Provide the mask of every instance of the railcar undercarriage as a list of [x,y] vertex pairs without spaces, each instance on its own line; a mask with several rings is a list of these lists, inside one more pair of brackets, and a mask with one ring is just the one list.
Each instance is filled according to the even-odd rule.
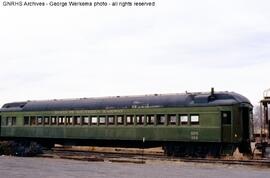
[[22,154],[19,155],[22,155],[29,151],[28,150],[34,146],[36,148],[42,147],[44,149],[52,149],[56,143],[57,144],[68,146],[89,146],[112,147],[135,148],[147,148],[158,147],[162,146],[165,155],[169,156],[184,157],[200,157],[204,158],[209,156],[212,157],[219,157],[225,155],[232,155],[238,147],[240,153],[247,155],[251,155],[251,151],[250,144],[247,143],[243,144],[229,144],[221,143],[199,142],[170,142],[150,141],[144,142],[143,140],[139,141],[137,140],[130,141],[132,140],[96,140],[74,139],[52,139],[46,138],[42,139],[38,138],[4,138],[5,140],[9,141],[9,144],[13,145],[20,148],[13,148],[17,150],[19,149]]

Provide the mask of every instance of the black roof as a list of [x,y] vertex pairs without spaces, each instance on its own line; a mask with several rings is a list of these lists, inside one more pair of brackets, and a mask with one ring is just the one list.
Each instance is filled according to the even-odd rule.
[[111,97],[89,98],[71,99],[51,100],[33,101],[19,102],[15,102],[4,104],[0,110],[1,112],[10,111],[47,111],[78,110],[112,109],[139,108],[172,107],[182,107],[205,106],[232,105],[240,103],[245,103],[250,104],[250,101],[245,97],[239,94],[232,92],[215,92],[214,94],[208,93],[196,93],[174,94],[169,94],[159,95],[161,94],[138,96],[123,96]]

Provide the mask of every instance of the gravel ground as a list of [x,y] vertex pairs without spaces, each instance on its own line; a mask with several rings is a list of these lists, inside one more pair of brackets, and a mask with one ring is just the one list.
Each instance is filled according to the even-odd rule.
[[39,158],[22,158],[18,157],[0,156],[0,178],[65,178],[78,177],[83,178],[88,177],[101,178],[105,177],[116,178],[169,178],[175,177],[192,178],[198,177],[207,178],[235,178],[233,177],[240,178],[242,177],[247,178],[265,178],[270,176],[270,168],[266,168],[232,165],[208,164],[202,164],[175,162],[158,161],[148,162],[145,164],[120,163],[100,162],[94,162],[78,161],[61,159]]

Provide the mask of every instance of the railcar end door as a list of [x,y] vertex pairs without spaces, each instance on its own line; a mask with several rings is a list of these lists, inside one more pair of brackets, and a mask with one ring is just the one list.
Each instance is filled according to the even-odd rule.
[[221,112],[221,116],[222,132],[222,142],[230,143],[231,141],[231,112],[229,111],[223,111]]
[[1,114],[0,117],[0,138],[1,136],[1,124],[2,120],[1,119]]

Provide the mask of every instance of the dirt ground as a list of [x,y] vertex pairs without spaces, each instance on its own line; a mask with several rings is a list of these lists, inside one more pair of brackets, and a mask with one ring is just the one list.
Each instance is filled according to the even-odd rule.
[[0,178],[68,178],[77,177],[84,178],[88,177],[99,178],[107,177],[114,178],[169,178],[174,177],[193,178],[197,177],[208,178],[231,178],[235,177],[240,178],[240,177],[251,178],[262,178],[269,177],[270,173],[270,168],[251,167],[245,166],[210,164],[201,164],[177,162],[155,161],[148,162],[145,164],[119,163],[101,162],[93,162],[45,158],[24,158],[20,157],[0,156]]

